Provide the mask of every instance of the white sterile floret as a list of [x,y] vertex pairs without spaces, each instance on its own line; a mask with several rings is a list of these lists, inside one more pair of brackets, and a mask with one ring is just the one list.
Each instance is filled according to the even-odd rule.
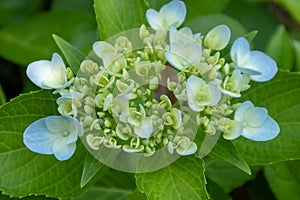
[[34,84],[43,89],[62,89],[66,87],[71,84],[71,81],[67,82],[67,72],[66,67],[62,59],[59,54],[55,53],[53,53],[51,61],[45,60],[41,60],[30,63],[28,66],[26,73],[29,78]]
[[188,104],[191,109],[197,112],[204,110],[204,106],[216,106],[220,100],[221,98],[221,93],[218,88],[215,87],[205,83],[206,82],[202,79],[193,75],[188,78],[186,86],[187,97],[188,99]]
[[225,25],[218,25],[209,31],[206,36],[204,42],[205,46],[211,49],[217,50],[221,50],[225,48],[229,42],[231,34],[229,27]]
[[231,48],[231,58],[235,64],[235,68],[240,70],[242,72],[250,75],[252,80],[259,82],[264,82],[269,80],[273,78],[276,74],[278,70],[276,62],[271,58],[264,53],[260,51],[250,51],[250,47],[248,41],[243,37],[238,37],[234,42]]
[[83,134],[83,129],[79,121],[73,117],[67,116],[51,116],[39,119],[27,127],[24,133],[23,137],[23,141],[27,148],[34,152],[48,155],[53,154],[59,160],[66,160],[70,158],[74,154],[76,147],[76,143],[78,136]]
[[178,27],[182,24],[185,18],[186,14],[186,8],[184,2],[177,0],[172,0],[172,1],[162,7],[159,12],[153,9],[148,9],[146,13],[146,17],[149,24],[152,28],[169,28],[172,26]]
[[274,138],[279,134],[280,130],[279,126],[278,126],[277,122],[268,115],[268,111],[265,108],[261,107],[254,107],[254,106],[250,101],[246,101],[240,105],[236,111],[234,116],[234,120],[237,121],[241,122],[243,129],[241,133],[241,135],[249,139],[256,141],[265,141],[270,140]]
[[192,31],[188,28],[183,28],[178,31],[176,29],[172,28],[171,28],[169,37],[170,41],[170,50],[165,53],[165,56],[169,63],[174,67],[181,71],[183,71],[187,72],[189,67],[192,66],[197,66],[200,64],[200,60],[202,53],[202,48],[195,40],[199,38],[200,34],[197,34],[193,35]]

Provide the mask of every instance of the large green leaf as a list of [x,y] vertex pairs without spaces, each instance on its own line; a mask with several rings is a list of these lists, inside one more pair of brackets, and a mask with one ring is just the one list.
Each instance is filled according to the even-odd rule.
[[281,130],[279,136],[272,140],[264,142],[258,142],[249,140],[242,138],[233,141],[236,148],[246,160],[248,164],[257,165],[267,164],[282,161],[293,159],[300,159],[300,138],[299,134],[300,124],[300,103],[299,99],[300,95],[300,73],[279,72],[275,78],[266,83],[255,83],[251,89],[244,96],[244,100],[250,99],[256,106],[262,106],[267,108],[270,116],[274,118],[278,123]]
[[58,50],[51,36],[52,34],[56,34],[68,41],[77,48],[87,53],[91,50],[92,43],[96,40],[96,24],[92,15],[73,10],[58,10],[50,12],[39,14],[25,20],[17,24],[12,24],[2,28],[0,31],[0,56],[1,56],[10,61],[24,66],[35,60],[42,59],[49,59],[52,53]]
[[57,114],[56,96],[53,96],[51,92],[45,91],[39,91],[28,94],[24,94],[16,98],[0,107],[0,183],[0,189],[4,193],[12,196],[45,195],[52,197],[64,197],[62,198],[72,197],[80,194],[87,188],[81,188],[80,183],[84,159],[86,155],[86,151],[81,143],[77,146],[76,152],[70,160],[66,161],[57,161],[53,155],[42,155],[29,151],[23,143],[23,132],[26,127],[34,121],[42,117]]
[[231,199],[227,193],[219,186],[213,181],[208,178],[206,178],[207,182],[207,188],[210,198],[210,199],[215,200],[229,200]]
[[148,7],[145,0],[131,0],[130,2],[125,0],[94,0],[94,7],[96,15],[96,18],[98,25],[101,40],[104,40],[121,32],[132,29],[137,28],[146,23],[146,19],[145,14]]
[[278,66],[283,69],[285,69],[291,71],[293,67],[294,58],[293,54],[293,50],[291,40],[288,34],[288,33],[283,25],[279,26],[278,26],[276,30],[271,37],[268,44],[267,45],[266,49],[266,53],[270,56],[276,61]]
[[206,190],[206,182],[204,174],[204,164],[203,160],[190,156],[189,157],[185,156],[180,158],[170,165],[164,168],[157,171],[145,173],[137,174],[136,177],[136,182],[139,190],[147,195],[148,199],[171,199],[175,200],[178,199],[182,200],[187,199],[187,200],[194,199],[208,199],[208,194]]
[[279,200],[299,200],[300,176],[299,170],[300,166],[300,161],[289,161],[287,162],[283,162],[269,165],[265,167],[265,175],[271,188],[273,192]]

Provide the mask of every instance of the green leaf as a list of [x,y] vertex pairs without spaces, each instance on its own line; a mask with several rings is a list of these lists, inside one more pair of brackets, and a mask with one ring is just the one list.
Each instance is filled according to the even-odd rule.
[[133,190],[133,192],[128,196],[127,200],[147,200],[147,196],[143,193],[142,193],[137,189]]
[[213,15],[208,15],[199,17],[189,21],[184,25],[189,27],[195,32],[199,32],[203,35],[207,34],[209,30],[210,30],[214,27],[220,24],[224,24],[228,26],[231,30],[231,41],[239,36],[245,35],[247,32],[245,29],[239,22],[232,18],[228,16],[221,14],[211,14]]
[[43,196],[30,196],[22,198],[14,197],[10,197],[6,195],[1,194],[1,190],[0,192],[0,199],[3,200],[57,200],[56,198],[52,198]]
[[267,107],[269,115],[277,121],[281,130],[279,136],[272,140],[263,142],[252,141],[241,137],[233,141],[232,141],[238,151],[250,165],[260,165],[283,161],[293,159],[300,159],[300,138],[298,132],[300,128],[300,103],[299,99],[300,95],[300,73],[281,72],[281,70],[274,79],[266,83],[253,83],[251,89],[244,95],[242,100],[250,100],[257,106]]
[[260,50],[264,50],[267,43],[271,35],[273,34],[274,30],[278,24],[278,20],[274,14],[274,12],[271,12],[269,8],[266,3],[250,2],[244,0],[242,1],[230,1],[227,6],[223,13],[233,18],[243,25],[242,26],[246,28],[247,32],[253,30],[258,30],[258,34],[254,41],[254,48]]
[[218,158],[223,160],[237,167],[246,173],[250,175],[251,175],[251,170],[246,162],[241,156],[230,141],[226,140],[221,137],[222,138],[219,138],[218,142],[212,150],[209,155],[212,157]]
[[204,164],[203,160],[190,156],[189,157],[185,156],[180,158],[170,165],[160,170],[146,173],[136,174],[136,182],[139,190],[147,195],[148,199],[182,199],[180,200],[188,199],[186,200],[195,199],[208,199],[208,194],[206,190],[206,182],[204,174]]
[[250,175],[251,171],[248,165],[238,152],[230,141],[226,140],[222,137],[220,137],[220,133],[216,133],[215,135],[206,135],[203,130],[199,128],[198,132],[194,141],[195,141],[199,149],[198,157],[202,158],[208,155],[212,157],[221,159],[237,167],[246,173]]
[[52,33],[58,35],[68,41],[77,48],[86,53],[90,52],[91,48],[91,44],[96,40],[96,24],[92,15],[73,10],[55,10],[57,11],[47,12],[33,16],[17,24],[11,24],[2,28],[0,31],[0,56],[10,61],[24,66],[35,60],[48,58],[51,57],[52,53],[58,51],[58,49],[53,41],[51,37]]
[[300,166],[300,161],[286,161],[288,162],[283,162],[269,165],[265,167],[265,176],[271,188],[271,189],[277,198],[279,200],[299,200],[300,176],[299,170]]
[[[231,199],[227,193],[219,186],[214,182],[208,178],[206,178],[207,182],[207,188],[210,198],[210,199],[215,200],[229,200]],[[228,181],[227,179],[226,181]]]
[[22,20],[32,14],[43,7],[43,0],[21,0],[23,1],[15,0],[0,0],[0,26],[2,26],[6,24],[14,23],[18,21]]
[[51,6],[51,10],[57,10],[59,9],[66,10],[66,9],[71,10],[69,9],[82,11],[89,13],[93,13],[93,0],[57,0],[53,0]]
[[104,40],[108,38],[124,31],[140,27],[141,25],[146,23],[146,19],[145,14],[148,7],[145,0],[131,0],[130,2],[123,0],[94,0],[94,7],[100,35],[101,40]]
[[84,159],[86,155],[86,150],[80,142],[77,146],[76,153],[67,161],[57,161],[53,155],[43,155],[32,152],[23,144],[23,133],[26,127],[37,119],[47,116],[57,114],[57,106],[55,102],[56,98],[51,92],[42,90],[27,94],[23,94],[0,107],[0,164],[0,189],[5,194],[17,197],[21,197],[29,195],[46,195],[50,197],[55,197],[66,198],[73,197],[82,193],[86,188],[81,188],[80,183]]
[[2,87],[0,83],[0,105],[4,104],[5,102],[6,104],[6,97]]
[[103,175],[106,173],[108,168],[99,161],[96,159],[90,154],[89,153],[86,157],[84,164],[83,171],[81,179],[81,187],[83,187],[98,173],[102,174]]
[[98,199],[105,200],[125,200],[134,190],[136,188],[134,180],[133,174],[126,173],[109,169],[108,173],[107,173],[92,187],[85,193],[78,197],[73,200],[100,200]]
[[220,160],[208,158],[206,158],[205,161],[206,165],[205,170],[206,177],[211,180],[218,185],[227,193],[228,193],[232,192],[235,188],[240,187],[247,181],[250,180],[255,179],[256,174],[258,171],[257,169],[253,169],[253,175],[248,175],[239,170],[226,162]]
[[52,35],[57,45],[64,55],[70,67],[75,74],[78,72],[81,63],[85,58],[84,54],[82,53],[70,44],[58,36],[54,34]]
[[266,53],[270,56],[276,61],[279,68],[285,69],[291,71],[293,67],[293,61],[294,57],[293,54],[293,50],[290,37],[289,36],[284,26],[282,25],[280,26],[279,26],[271,37],[268,44],[267,45],[266,49]]
[[201,3],[199,3],[199,0],[184,0],[185,4],[186,4],[187,12],[186,20],[185,21],[187,22],[200,16],[212,14],[219,13],[224,9],[225,9],[227,5],[230,0],[213,0],[215,1],[207,0],[201,0]]
[[295,52],[295,56],[296,56],[294,71],[300,72],[300,42],[299,40],[295,40],[293,41]]

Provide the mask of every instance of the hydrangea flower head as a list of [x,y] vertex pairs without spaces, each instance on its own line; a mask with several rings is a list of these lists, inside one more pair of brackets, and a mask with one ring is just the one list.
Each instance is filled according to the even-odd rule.
[[185,5],[182,1],[176,0],[172,0],[172,1],[162,7],[159,12],[156,11],[152,9],[148,9],[146,13],[146,17],[148,22],[152,28],[169,28],[172,26],[178,27],[182,24],[185,18],[186,14],[186,9]]
[[53,154],[59,160],[66,160],[70,158],[74,154],[76,147],[76,143],[78,136],[83,134],[83,129],[79,121],[73,117],[67,116],[51,116],[42,118],[34,122],[26,128],[23,137],[23,141],[27,148],[34,152],[42,154]]
[[273,78],[276,74],[278,70],[277,66],[275,61],[264,53],[260,51],[250,51],[250,47],[248,41],[243,37],[238,37],[234,42],[231,48],[231,57],[235,65],[235,68],[240,70],[242,72],[250,75],[252,80],[259,82],[264,82],[269,80]]

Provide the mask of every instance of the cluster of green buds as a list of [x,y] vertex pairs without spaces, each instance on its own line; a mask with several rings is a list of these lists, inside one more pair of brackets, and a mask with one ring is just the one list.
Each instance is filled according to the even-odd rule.
[[[28,77],[36,84],[44,89],[53,89],[61,95],[57,100],[59,114],[63,116],[66,123],[58,129],[52,126],[59,124],[58,118],[40,120],[42,125],[35,122],[26,129],[24,135],[24,142],[29,149],[38,153],[53,154],[60,160],[66,160],[74,153],[77,134],[81,138],[86,147],[101,161],[110,165],[116,160],[130,160],[130,155],[140,155],[127,164],[135,166],[130,171],[136,170],[136,165],[141,163],[140,159],[152,157],[157,160],[158,155],[166,157],[166,153],[173,157],[159,166],[163,167],[182,155],[190,155],[196,153],[200,146],[194,142],[197,132],[207,137],[223,134],[224,139],[232,140],[240,136],[257,141],[264,141],[272,139],[278,135],[280,130],[278,125],[268,114],[267,109],[260,107],[255,107],[250,101],[238,102],[243,92],[249,89],[251,81],[264,82],[273,78],[277,72],[277,65],[269,56],[259,51],[251,51],[248,40],[243,37],[236,38],[230,48],[228,45],[231,38],[230,28],[225,25],[219,25],[210,30],[205,36],[198,33],[194,34],[190,28],[186,27],[177,29],[184,21],[186,13],[184,2],[177,0],[173,0],[158,11],[151,9],[147,11],[146,16],[151,28],[147,28],[144,24],[138,29],[128,31],[115,36],[105,41],[94,42],[92,53],[81,63],[79,71],[74,73],[66,67],[58,54],[53,54],[52,61],[37,61],[29,65],[27,72]],[[37,136],[37,125],[45,130],[45,136]],[[75,125],[81,129],[74,134],[70,132]],[[64,141],[59,143],[55,140],[60,133]],[[40,142],[52,138],[51,142]],[[71,134],[73,139],[68,139]],[[172,155],[178,155],[175,159]],[[45,71],[49,72],[46,76]]]

